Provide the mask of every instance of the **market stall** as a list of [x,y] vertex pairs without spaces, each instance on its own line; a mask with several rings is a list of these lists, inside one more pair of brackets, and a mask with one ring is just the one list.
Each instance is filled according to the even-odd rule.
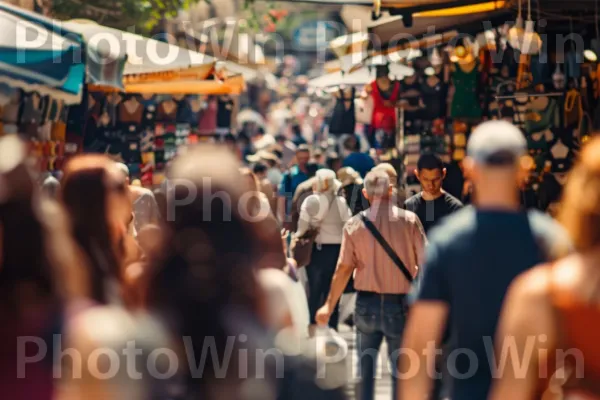
[[80,114],[85,115],[82,143],[85,151],[107,153],[114,159],[128,164],[132,174],[141,178],[143,184],[149,186],[160,183],[166,166],[182,147],[200,140],[203,136],[230,133],[234,111],[234,97],[244,90],[244,78],[240,75],[234,74],[222,64],[217,64],[213,57],[156,40],[102,26],[90,21],[67,21],[64,27],[82,35],[86,43],[97,42],[103,37],[101,51],[128,59],[124,66],[122,90],[96,84],[88,86],[88,95],[80,107]]

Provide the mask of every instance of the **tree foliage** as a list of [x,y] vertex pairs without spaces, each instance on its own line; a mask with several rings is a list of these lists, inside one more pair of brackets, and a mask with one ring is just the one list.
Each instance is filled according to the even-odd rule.
[[[92,20],[100,24],[122,30],[134,31],[143,34],[148,34],[165,18],[175,17],[179,10],[185,10],[195,3],[202,2],[212,5],[216,0],[52,0],[51,13],[53,17],[63,20],[78,19],[85,19]],[[244,0],[242,13],[239,17],[245,18],[249,29],[255,32],[262,31],[274,31],[286,13],[276,9],[272,2],[266,1],[260,1],[260,6],[258,0]]]

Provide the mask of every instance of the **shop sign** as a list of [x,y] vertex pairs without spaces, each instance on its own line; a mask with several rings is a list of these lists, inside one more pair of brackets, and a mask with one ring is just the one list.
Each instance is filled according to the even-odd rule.
[[293,32],[293,45],[295,50],[306,51],[317,51],[326,48],[333,39],[344,34],[346,30],[343,24],[332,21],[313,20],[302,24]]

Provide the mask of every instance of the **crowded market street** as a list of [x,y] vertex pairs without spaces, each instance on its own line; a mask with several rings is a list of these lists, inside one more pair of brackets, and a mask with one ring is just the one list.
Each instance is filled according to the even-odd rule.
[[600,0],[329,0],[197,0],[187,1],[107,0],[0,0],[0,394],[9,400],[421,400],[525,400],[600,399],[600,361],[595,328],[600,309]]

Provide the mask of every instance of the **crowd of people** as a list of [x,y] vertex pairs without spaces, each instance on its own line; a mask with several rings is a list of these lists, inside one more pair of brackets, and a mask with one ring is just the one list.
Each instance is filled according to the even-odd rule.
[[[125,166],[100,155],[79,155],[69,161],[60,180],[32,175],[26,146],[15,136],[0,137],[0,368],[0,391],[9,399],[340,399],[345,398],[344,384],[351,384],[351,367],[343,378],[320,374],[343,348],[335,332],[342,322],[356,327],[357,399],[374,399],[380,346],[385,339],[395,399],[536,399],[548,390],[600,395],[596,381],[600,375],[593,326],[598,310],[600,273],[595,266],[600,244],[600,139],[587,142],[568,180],[558,221],[540,212],[522,210],[519,190],[527,172],[520,161],[526,153],[527,142],[518,128],[504,121],[482,123],[470,136],[463,170],[473,186],[469,206],[442,188],[448,170],[436,155],[423,154],[415,171],[422,191],[408,196],[401,184],[403,171],[362,151],[356,136],[309,145],[299,133],[271,137],[260,129],[243,143],[227,136],[221,145],[203,144],[191,147],[171,163],[165,184],[153,191],[140,186]],[[348,321],[339,310],[340,298],[355,292],[354,317]]]

